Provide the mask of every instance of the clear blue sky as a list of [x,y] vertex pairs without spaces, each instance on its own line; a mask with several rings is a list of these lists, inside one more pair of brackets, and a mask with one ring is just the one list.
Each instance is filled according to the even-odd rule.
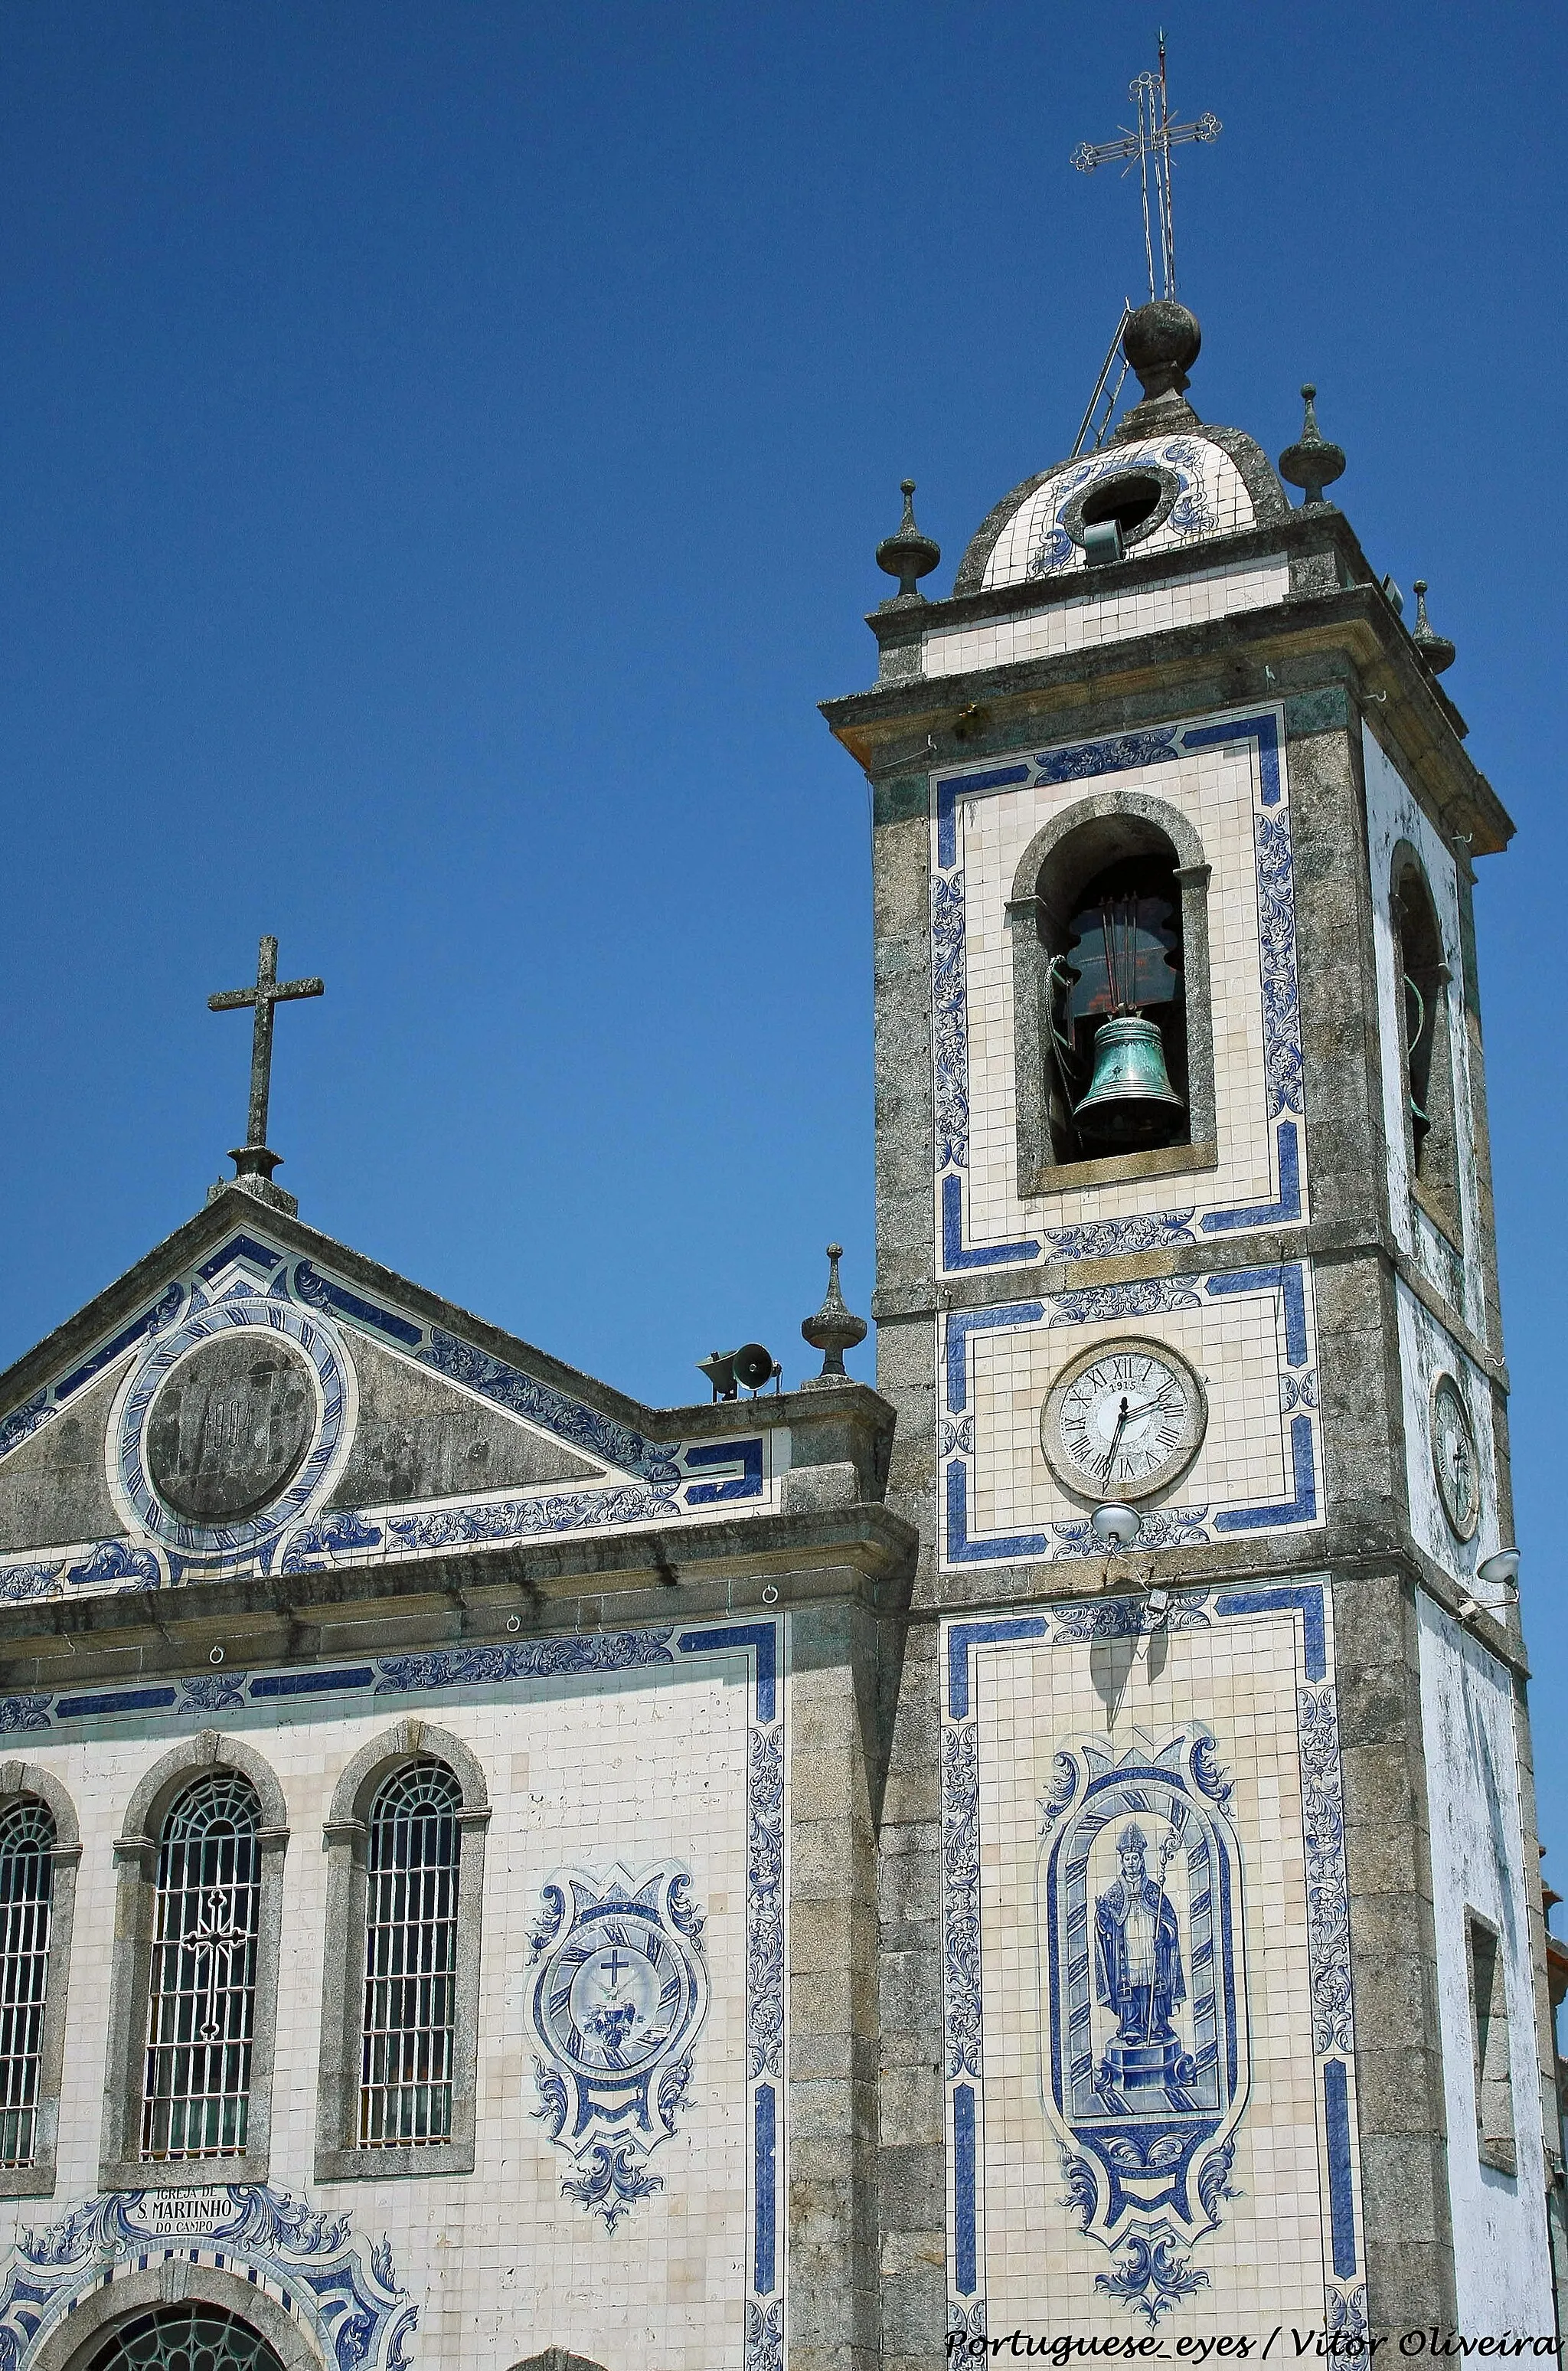
[[[193,1210],[244,1128],[248,1027],[204,999],[249,977],[263,929],[328,997],[281,1014],[272,1136],[306,1220],[640,1395],[683,1399],[709,1347],[760,1335],[798,1377],[829,1234],[847,1243],[847,1294],[865,1310],[871,1255],[868,858],[864,784],[813,706],[870,679],[874,541],[894,525],[902,473],[951,564],[998,494],[1066,449],[1142,246],[1131,187],[1067,168],[1075,142],[1111,134],[1153,49],[1154,9],[916,0],[721,6],[183,0],[4,1],[0,24],[0,751],[6,858],[0,1358],[16,1356]],[[1519,823],[1516,852],[1483,866],[1480,930],[1544,1827],[1568,1871],[1568,1635],[1552,1504],[1563,1468],[1564,820],[1551,685],[1561,669],[1562,552],[1561,153],[1547,108],[1568,71],[1563,12],[1545,7],[1176,0],[1165,11],[1178,110],[1217,112],[1224,137],[1180,167],[1181,284],[1205,330],[1193,400],[1277,449],[1296,433],[1304,376],[1351,464],[1336,492],[1379,569],[1428,577],[1475,754]]]

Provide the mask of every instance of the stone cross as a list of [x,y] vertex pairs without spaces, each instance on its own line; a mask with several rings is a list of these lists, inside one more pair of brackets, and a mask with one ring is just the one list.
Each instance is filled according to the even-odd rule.
[[317,977],[280,983],[277,978],[278,940],[268,935],[259,941],[257,981],[252,988],[213,994],[208,1000],[213,1012],[253,1006],[254,1015],[248,1125],[245,1148],[233,1153],[238,1174],[269,1178],[281,1158],[266,1149],[275,1003],[324,994],[324,982]]

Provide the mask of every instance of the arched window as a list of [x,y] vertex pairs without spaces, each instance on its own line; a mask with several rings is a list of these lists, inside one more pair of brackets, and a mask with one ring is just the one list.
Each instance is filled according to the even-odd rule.
[[410,1718],[365,1743],[339,1778],[324,1833],[328,1854],[327,1933],[317,2084],[317,2178],[325,2180],[467,2174],[474,2169],[481,1919],[485,1838],[490,1813],[484,1775],[471,1749],[445,1729]]
[[446,2141],[451,2136],[455,2035],[460,1787],[450,1771],[434,1759],[421,1759],[397,1772],[384,1783],[372,1807],[369,1826],[359,2134],[362,2146],[423,2145]]
[[88,2371],[283,2371],[278,2356],[264,2338],[223,2308],[201,2303],[174,2306],[141,2315],[117,2331],[92,2360]]
[[141,2136],[142,2157],[156,2160],[240,2155],[246,2145],[254,2031],[260,1904],[259,1833],[261,1811],[254,1790],[240,1774],[224,1769],[201,1777],[176,1798],[164,1822],[157,1870]]
[[1462,1249],[1453,1056],[1449,1023],[1449,972],[1429,886],[1414,851],[1406,843],[1396,852],[1390,904],[1400,974],[1401,1059],[1403,1072],[1407,1147],[1416,1197],[1455,1246]]
[[1206,866],[1191,826],[1159,801],[1107,794],[1085,802],[1040,833],[1020,865],[1010,905],[1017,1044],[1020,1184],[1025,1195],[1113,1177],[1210,1165],[1215,1161],[1212,1041],[1207,982]]
[[248,1744],[209,1729],[184,1741],[153,1763],[133,1790],[114,1850],[119,1877],[109,2006],[99,2188],[200,2187],[221,2158],[225,2181],[254,2183],[268,2179],[283,1867],[288,1839],[285,1800],[274,1772]]
[[49,1984],[56,1825],[49,1808],[34,1795],[15,1797],[0,1810],[0,2168],[17,2169],[33,2166],[40,2149],[39,2120],[44,2064],[44,2023]]

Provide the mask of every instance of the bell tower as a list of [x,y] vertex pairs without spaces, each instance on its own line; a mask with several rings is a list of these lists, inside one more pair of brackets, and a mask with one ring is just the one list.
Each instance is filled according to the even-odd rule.
[[1455,653],[1368,560],[1329,489],[1346,467],[1314,414],[1275,468],[1249,434],[1204,422],[1188,399],[1199,324],[1170,296],[1129,316],[1122,344],[1143,393],[1102,443],[1016,486],[978,526],[946,598],[919,590],[940,561],[912,504],[876,558],[898,587],[871,616],[879,679],[823,711],[872,784],[875,882],[879,1389],[899,1412],[890,1498],[919,1526],[922,1550],[883,1804],[880,2127],[882,2360],[928,2364],[936,2328],[958,2354],[1020,2331],[1182,2335],[1553,2329],[1547,2195],[1560,2175],[1513,1534],[1471,885],[1512,832],[1440,679]]

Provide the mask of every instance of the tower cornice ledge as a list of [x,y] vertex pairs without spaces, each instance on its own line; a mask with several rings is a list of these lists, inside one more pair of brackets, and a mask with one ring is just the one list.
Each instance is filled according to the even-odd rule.
[[[1444,835],[1468,833],[1474,856],[1500,852],[1514,836],[1513,819],[1464,748],[1465,722],[1423,665],[1408,632],[1379,584],[1366,583],[1293,595],[1280,603],[1066,653],[939,677],[909,677],[821,704],[830,728],[877,787],[900,776],[983,763],[1031,738],[1049,744],[1135,729],[1251,702],[1286,703],[1287,731],[1294,729],[1289,702],[1336,688],[1398,751]],[[1349,709],[1333,722],[1349,724]]]

